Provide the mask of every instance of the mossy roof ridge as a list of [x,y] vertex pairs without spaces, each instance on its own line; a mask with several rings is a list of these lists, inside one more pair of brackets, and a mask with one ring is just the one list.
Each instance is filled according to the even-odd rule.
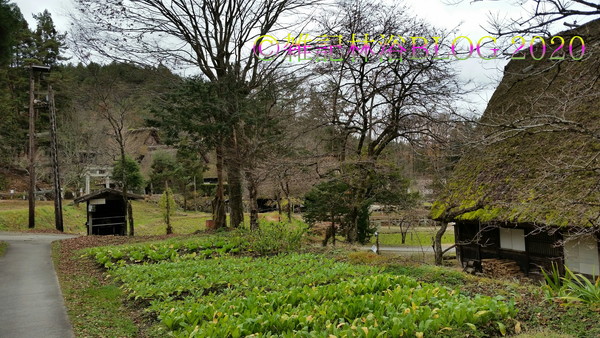
[[503,79],[490,100],[481,120],[482,124],[476,131],[475,139],[482,141],[466,153],[456,166],[441,197],[433,204],[431,216],[435,219],[532,223],[556,226],[591,226],[600,215],[600,20],[596,20],[574,30],[560,33],[568,45],[572,36],[577,35],[584,39],[586,47],[584,58],[577,62],[567,54],[565,60],[532,60],[530,56],[525,60],[511,60],[505,68]]

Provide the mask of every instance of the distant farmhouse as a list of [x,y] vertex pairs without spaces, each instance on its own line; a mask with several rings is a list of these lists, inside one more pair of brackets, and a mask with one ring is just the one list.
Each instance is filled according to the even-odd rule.
[[[140,169],[143,175],[147,178],[151,173],[151,166],[155,155],[159,153],[169,153],[175,156],[176,149],[162,143],[157,128],[138,128],[127,130],[125,136],[126,154],[134,159],[140,165]],[[94,190],[105,188],[114,187],[111,179],[112,175],[112,168],[119,155],[118,145],[113,138],[108,138],[105,149],[93,152],[89,151],[84,153],[85,158],[81,161],[88,163],[83,170],[83,176],[85,179],[85,188],[84,193],[89,194]]]
[[[478,145],[459,161],[445,191],[432,208],[432,218],[448,222],[456,222],[455,231],[458,255],[462,263],[478,267],[488,259],[501,259],[515,262],[523,272],[532,275],[539,274],[540,268],[549,269],[555,262],[563,271],[565,266],[574,272],[597,276],[600,272],[599,248],[600,195],[600,21],[596,20],[573,30],[559,34],[566,42],[558,52],[561,39],[557,38],[545,46],[546,57],[542,60],[532,60],[529,48],[525,48],[527,56],[525,60],[511,60],[505,69],[503,79],[490,101],[473,140]],[[544,51],[538,43],[532,49],[537,58]],[[585,52],[582,58],[581,40],[585,40]]]

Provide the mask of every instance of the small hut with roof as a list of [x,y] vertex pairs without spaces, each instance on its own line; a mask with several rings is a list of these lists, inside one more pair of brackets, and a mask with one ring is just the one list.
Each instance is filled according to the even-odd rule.
[[[86,226],[88,235],[125,235],[127,231],[126,226],[126,203],[124,202],[122,192],[114,189],[106,188],[80,197],[74,200],[75,203],[79,203],[86,202],[87,218]],[[130,193],[127,193],[128,200],[132,200],[143,199],[143,196]]]

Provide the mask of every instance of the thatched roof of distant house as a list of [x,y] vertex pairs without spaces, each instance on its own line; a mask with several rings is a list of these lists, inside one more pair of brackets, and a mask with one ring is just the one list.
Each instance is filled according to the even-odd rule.
[[304,158],[299,157],[281,167],[269,167],[261,169],[271,171],[264,182],[261,183],[258,189],[259,198],[273,199],[278,193],[281,199],[285,197],[282,189],[289,189],[290,197],[301,198],[313,188],[313,186],[329,178],[334,174],[339,172],[340,163],[337,157],[329,155],[324,155],[320,156],[308,156]]
[[[141,128],[129,129],[125,132],[125,153],[129,156],[140,163],[144,161],[149,154],[154,151],[165,148],[170,148],[167,146],[162,144],[161,141],[158,129],[153,127],[145,127]],[[108,163],[96,163],[99,164],[112,164],[120,155],[119,147],[114,137],[110,136],[107,139],[107,149],[102,149],[102,152],[107,152],[112,155],[112,159],[106,161]]]
[[126,131],[125,138],[126,152],[139,161],[144,159],[146,155],[161,144],[158,128],[138,128],[136,129],[131,129]]
[[151,174],[151,166],[154,159],[154,155],[158,153],[171,153],[174,157],[177,151],[178,150],[162,143],[160,138],[159,129],[152,127],[143,127],[145,128],[128,129],[125,136],[126,153],[140,164],[140,168],[142,173],[147,176]]
[[[255,174],[259,177],[264,178],[260,183],[258,189],[258,197],[261,199],[274,199],[278,192],[281,198],[285,197],[280,184],[286,184],[291,197],[301,198],[315,185],[339,169],[339,160],[332,156],[325,155],[318,157],[308,156],[305,158],[297,158],[289,163],[285,163],[269,164],[259,168]],[[203,174],[204,179],[217,179],[216,160],[216,156],[214,152],[210,152],[202,156],[206,162],[206,169]],[[227,170],[224,169],[224,179],[227,180]]]
[[[557,34],[565,38],[564,49],[567,53],[564,61],[549,60],[549,56],[560,45],[559,41],[547,46],[545,60],[535,61],[528,55],[527,60],[513,60],[506,66],[503,79],[491,99],[481,119],[476,138],[482,141],[459,161],[444,193],[433,206],[431,216],[436,219],[453,220],[464,220],[543,224],[551,226],[589,226],[598,222],[600,214],[600,19],[573,30]],[[574,61],[568,54],[570,39],[577,34],[585,40],[585,55],[581,61]],[[581,52],[575,43],[572,53],[577,57]],[[541,49],[538,45],[534,51],[540,55]]]

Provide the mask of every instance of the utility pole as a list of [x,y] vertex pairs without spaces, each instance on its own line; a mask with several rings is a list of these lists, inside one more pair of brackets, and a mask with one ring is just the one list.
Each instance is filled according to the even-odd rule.
[[35,161],[36,146],[35,145],[35,121],[36,117],[35,104],[35,73],[49,72],[51,67],[45,66],[30,65],[30,74],[29,105],[29,144],[28,155],[29,187],[28,195],[29,203],[29,215],[28,224],[29,228],[35,228],[35,194],[36,184]]
[[170,191],[168,183],[168,179],[165,182],[165,189],[166,207],[166,212],[165,221],[167,226],[166,231],[166,235],[172,234],[173,230],[171,225],[170,216],[171,211],[170,200],[171,196],[170,195]]
[[28,195],[29,207],[29,211],[28,228],[35,228],[35,187],[36,183],[35,170],[35,117],[34,98],[35,83],[33,65],[30,68],[30,78],[29,101],[29,142],[28,157],[29,187]]
[[62,201],[58,155],[57,129],[56,116],[56,111],[54,98],[54,94],[51,84],[48,87],[49,103],[51,147],[52,164],[54,183],[54,191],[55,199],[54,197],[55,215],[55,226],[58,231],[64,231],[63,226]]

